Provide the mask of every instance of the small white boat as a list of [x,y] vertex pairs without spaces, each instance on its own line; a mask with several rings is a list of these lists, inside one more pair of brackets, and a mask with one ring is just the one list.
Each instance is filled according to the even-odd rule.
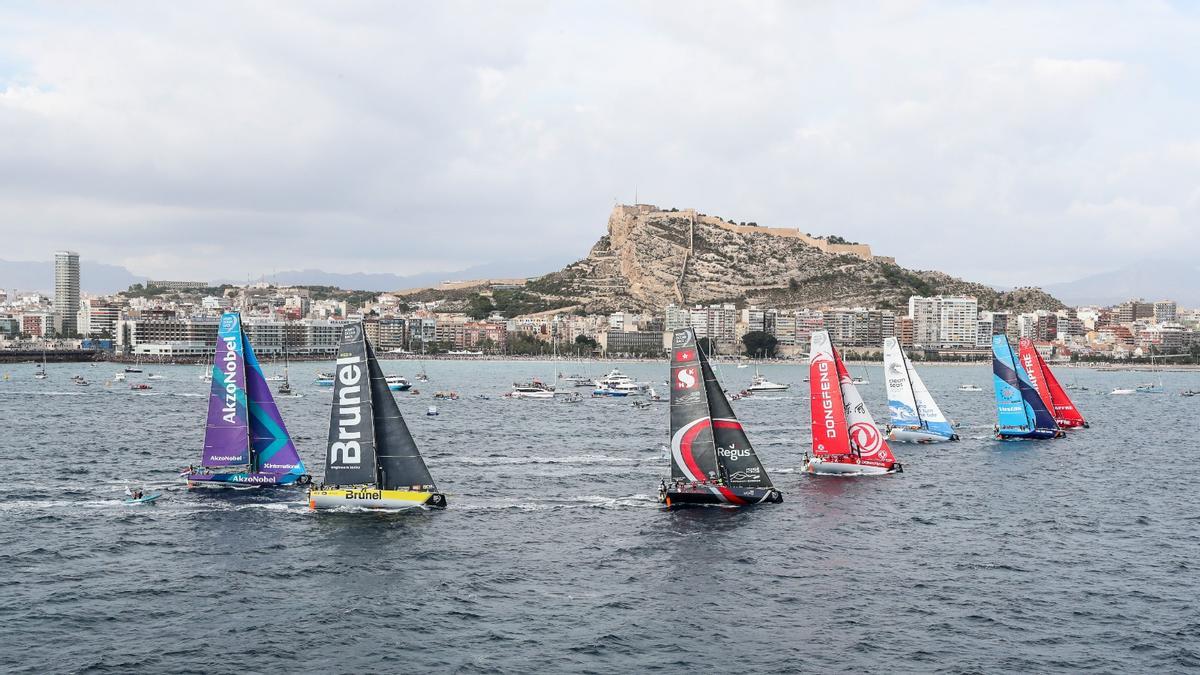
[[1148,383],[1137,385],[1135,389],[1136,393],[1143,394],[1159,394],[1166,393],[1160,381],[1158,384]]
[[283,375],[275,374],[276,375],[271,375],[264,378],[265,381],[270,382],[278,382],[286,380]]
[[163,379],[163,376],[158,374],[148,374],[146,379],[155,380],[159,380]]
[[117,372],[114,376],[114,382],[123,382],[127,380],[126,376],[124,372]]
[[1114,388],[1110,393],[1110,395],[1127,395],[1134,394],[1136,390],[1129,388]]
[[399,375],[386,375],[385,381],[390,391],[408,391],[412,386],[410,382],[404,377]]
[[554,398],[555,393],[553,388],[537,379],[534,379],[526,383],[514,383],[512,391],[505,395],[508,398],[516,398],[541,399],[546,400]]
[[753,392],[785,391],[791,388],[789,384],[774,383],[769,381],[765,377],[758,373],[756,368],[756,374],[751,384],[746,391]]
[[982,388],[973,384],[965,383],[958,386],[958,391],[971,392],[981,392]]
[[318,373],[314,383],[319,386],[334,386],[334,374],[330,373],[324,373]]
[[431,406],[428,406],[426,414],[428,416],[438,416],[439,412],[437,406]]

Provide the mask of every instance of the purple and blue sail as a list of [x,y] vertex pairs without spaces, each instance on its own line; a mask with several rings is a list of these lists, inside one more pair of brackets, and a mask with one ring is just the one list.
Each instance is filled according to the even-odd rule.
[[[219,326],[201,467],[205,470],[187,473],[188,482],[282,485],[308,481],[305,467],[281,417],[259,362],[245,333],[238,312],[223,313]],[[209,471],[229,467],[244,467],[241,471],[229,472]]]

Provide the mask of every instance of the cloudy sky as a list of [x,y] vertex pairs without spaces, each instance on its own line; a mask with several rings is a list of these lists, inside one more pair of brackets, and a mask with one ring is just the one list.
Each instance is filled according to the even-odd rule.
[[614,201],[642,201],[864,241],[908,266],[937,269],[995,284],[1051,283],[1146,258],[1200,253],[1200,11],[1185,3],[845,2],[652,2],[233,2],[5,3],[0,9],[0,258],[42,260],[62,246],[154,278],[237,278],[288,269],[408,273],[448,270],[497,261],[581,257],[601,233]]

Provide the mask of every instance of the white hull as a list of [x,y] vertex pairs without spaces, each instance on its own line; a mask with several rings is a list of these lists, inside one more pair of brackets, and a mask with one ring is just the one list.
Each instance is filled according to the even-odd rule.
[[514,391],[509,394],[510,398],[530,399],[553,399],[555,394],[551,391],[527,392],[518,392]]
[[882,467],[826,461],[815,457],[806,458],[802,466],[802,471],[815,475],[847,477],[871,475],[883,475],[897,472],[896,468],[886,469]]
[[925,444],[949,441],[951,439],[945,436],[925,431],[904,430],[898,429],[892,429],[888,434],[888,439],[895,442],[914,443]]

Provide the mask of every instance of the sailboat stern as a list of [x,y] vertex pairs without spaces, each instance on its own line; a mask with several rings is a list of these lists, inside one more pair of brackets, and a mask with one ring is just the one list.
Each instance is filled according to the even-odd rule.
[[779,503],[783,501],[782,492],[772,487],[741,487],[696,483],[677,483],[660,490],[659,501],[669,508],[696,505],[749,506],[761,504]]
[[338,488],[334,489],[310,489],[308,501],[311,510],[347,508],[362,509],[400,510],[423,507],[444,508],[448,505],[445,495],[439,492],[416,490],[387,490],[372,488]]

